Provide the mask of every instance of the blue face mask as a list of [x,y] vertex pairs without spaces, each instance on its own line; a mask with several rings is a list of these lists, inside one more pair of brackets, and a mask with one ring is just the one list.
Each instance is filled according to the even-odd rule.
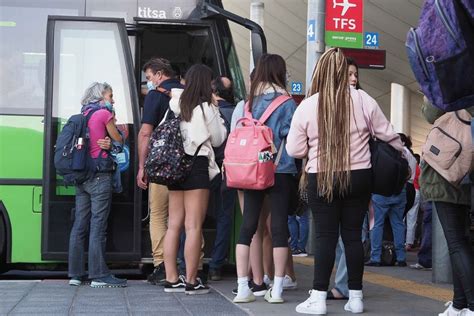
[[109,101],[105,101],[104,104],[104,105],[108,110],[112,112],[113,110],[113,106]]
[[149,91],[157,89],[156,88],[156,87],[152,81],[147,81],[147,87]]

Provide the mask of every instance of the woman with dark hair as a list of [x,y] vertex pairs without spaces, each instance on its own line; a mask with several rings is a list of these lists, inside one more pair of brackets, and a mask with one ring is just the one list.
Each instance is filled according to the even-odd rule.
[[[283,303],[282,294],[286,263],[288,255],[288,229],[287,222],[290,188],[293,182],[293,176],[297,171],[294,159],[287,154],[283,144],[288,133],[292,117],[296,107],[294,100],[290,99],[278,106],[265,123],[273,132],[273,141],[275,148],[281,149],[281,158],[276,169],[274,186],[265,190],[244,190],[244,199],[243,221],[238,242],[236,248],[238,287],[237,295],[234,299],[234,303],[242,303],[254,301],[255,297],[249,287],[248,282],[249,246],[257,229],[264,198],[267,197],[271,214],[271,227],[275,273],[273,288],[267,291],[264,298],[270,303]],[[251,85],[248,109],[251,113],[253,118],[258,120],[269,106],[273,100],[282,95],[288,95],[286,88],[286,65],[284,60],[280,55],[266,54],[259,59]]]
[[358,90],[362,89],[360,84],[359,75],[359,69],[357,64],[353,58],[347,56],[346,61],[347,59],[349,78],[349,84]]
[[398,150],[402,152],[402,145],[398,136],[373,98],[362,90],[357,90],[349,86],[348,68],[346,58],[340,49],[332,48],[323,54],[317,64],[308,98],[301,103],[295,113],[288,136],[287,150],[290,155],[296,158],[309,157],[305,167],[308,177],[307,193],[315,227],[315,256],[313,288],[308,299],[296,307],[296,312],[312,314],[327,314],[326,300],[330,277],[334,264],[336,244],[340,233],[344,243],[348,272],[349,299],[344,309],[353,313],[363,313],[362,283],[364,263],[364,258],[361,233],[364,216],[371,196],[371,160],[369,144],[370,134],[366,121],[367,115],[377,138],[388,142]]
[[[194,156],[194,163],[190,174],[181,184],[169,186],[169,212],[168,227],[164,244],[166,279],[164,292],[184,292],[188,294],[204,294],[209,292],[209,288],[205,286],[197,275],[202,239],[202,226],[206,213],[209,195],[210,181],[220,172],[215,160],[214,152],[212,147],[218,147],[224,142],[227,132],[223,121],[220,116],[218,108],[212,104],[212,70],[205,65],[199,64],[191,67],[186,74],[186,85],[184,89],[171,89],[170,110],[177,116],[181,117],[180,127],[183,140],[184,149],[187,155]],[[179,278],[176,263],[180,234],[184,224],[186,236],[184,251],[186,266],[186,279]]]

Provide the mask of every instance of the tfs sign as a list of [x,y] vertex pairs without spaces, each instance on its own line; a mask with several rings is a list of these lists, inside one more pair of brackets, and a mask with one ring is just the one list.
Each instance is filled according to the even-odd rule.
[[363,33],[363,0],[326,0],[326,31],[335,32],[346,32]]

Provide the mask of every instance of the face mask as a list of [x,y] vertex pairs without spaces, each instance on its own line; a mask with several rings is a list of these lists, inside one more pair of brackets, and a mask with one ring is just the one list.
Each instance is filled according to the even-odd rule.
[[109,101],[105,101],[104,104],[104,105],[108,110],[112,112],[113,110],[113,106]]
[[147,81],[147,87],[149,91],[154,90],[156,87],[152,81]]

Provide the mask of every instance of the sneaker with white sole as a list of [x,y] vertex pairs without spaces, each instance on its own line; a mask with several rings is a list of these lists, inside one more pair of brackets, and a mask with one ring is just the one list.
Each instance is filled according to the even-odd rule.
[[283,282],[283,290],[296,290],[297,288],[297,281],[293,281],[293,280],[289,275],[285,275]]
[[187,295],[196,295],[205,294],[209,293],[210,290],[208,286],[204,285],[201,279],[200,278],[196,278],[196,280],[195,284],[191,284],[186,282],[185,293]]
[[310,296],[307,300],[300,304],[295,308],[296,312],[306,314],[323,315],[327,315],[327,304],[326,306],[327,291],[318,291],[313,289],[309,291]]
[[69,281],[69,285],[72,286],[79,286],[85,283],[86,281],[86,277],[72,277]]
[[267,285],[265,286],[270,287],[272,283],[272,281],[269,277],[268,275],[264,275],[263,280],[263,282]]
[[281,297],[277,298],[272,296],[272,288],[269,288],[266,293],[264,298],[268,303],[275,304],[284,303],[284,301]]
[[186,287],[186,283],[184,278],[181,274],[178,278],[179,279],[175,282],[164,281],[164,292],[169,293],[181,293],[185,292]]
[[464,310],[460,310],[456,309],[453,307],[453,303],[450,301],[445,304],[445,305],[447,308],[443,313],[439,313],[438,316],[454,316],[469,315],[465,313],[463,314],[462,314]]
[[241,293],[237,292],[237,295],[234,297],[233,302],[234,303],[248,303],[252,302],[256,300],[256,298],[252,291],[250,289],[244,292],[247,292],[245,293]]
[[363,295],[362,290],[349,290],[349,299],[347,303],[345,304],[344,309],[353,313],[363,313],[364,308],[363,301]]
[[118,278],[113,275],[108,275],[108,276],[100,278],[93,279],[90,285],[93,288],[109,288],[122,287],[126,287],[127,285],[127,280]]

